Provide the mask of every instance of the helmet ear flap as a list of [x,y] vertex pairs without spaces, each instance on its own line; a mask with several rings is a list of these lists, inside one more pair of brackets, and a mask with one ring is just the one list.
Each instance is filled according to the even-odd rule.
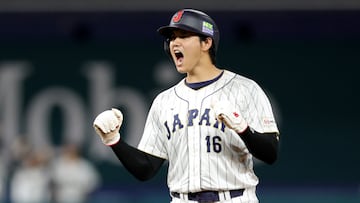
[[169,46],[170,41],[169,38],[166,38],[163,43],[165,53],[168,55],[172,62],[172,59]]

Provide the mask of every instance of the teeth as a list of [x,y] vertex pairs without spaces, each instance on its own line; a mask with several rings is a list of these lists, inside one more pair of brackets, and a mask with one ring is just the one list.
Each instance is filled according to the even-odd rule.
[[174,54],[177,59],[179,59],[183,57],[183,55],[181,51],[179,50],[174,50]]

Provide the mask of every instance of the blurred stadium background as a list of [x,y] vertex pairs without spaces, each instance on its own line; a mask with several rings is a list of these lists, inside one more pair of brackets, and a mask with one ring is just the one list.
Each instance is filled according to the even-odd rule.
[[36,148],[48,147],[53,152],[67,143],[77,144],[83,157],[90,161],[101,175],[101,185],[91,193],[87,203],[113,202],[132,203],[170,202],[166,182],[166,166],[150,181],[140,182],[132,177],[116,160],[110,149],[102,145],[92,128],[92,122],[96,114],[114,105],[125,112],[125,121],[121,134],[134,147],[140,139],[148,108],[156,93],[170,86],[181,77],[174,70],[162,47],[162,39],[156,32],[157,27],[168,23],[172,14],[180,8],[190,7],[206,11],[214,18],[220,29],[220,45],[218,53],[218,65],[254,79],[265,89],[273,105],[281,133],[281,142],[278,162],[271,166],[256,163],[255,170],[260,179],[258,194],[261,203],[304,203],[351,203],[360,202],[360,187],[359,112],[360,25],[360,1],[343,0],[295,1],[286,0],[260,1],[167,1],[163,0],[147,1],[98,1],[13,0],[0,2],[0,164],[1,192],[0,202],[12,202],[10,197],[11,179],[17,166],[14,162],[14,142],[24,138]]

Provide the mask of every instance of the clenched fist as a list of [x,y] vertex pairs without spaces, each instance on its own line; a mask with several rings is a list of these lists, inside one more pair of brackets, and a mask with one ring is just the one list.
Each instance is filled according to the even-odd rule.
[[95,119],[93,123],[93,126],[96,132],[100,137],[103,143],[108,146],[116,144],[120,139],[120,135],[119,131],[122,124],[123,119],[123,115],[120,110],[113,108],[111,110],[107,110],[99,114]]
[[233,107],[226,101],[213,101],[211,105],[217,119],[225,124],[228,128],[232,129],[239,134],[244,132],[248,126],[247,122],[245,120],[240,113],[236,111],[234,107]]

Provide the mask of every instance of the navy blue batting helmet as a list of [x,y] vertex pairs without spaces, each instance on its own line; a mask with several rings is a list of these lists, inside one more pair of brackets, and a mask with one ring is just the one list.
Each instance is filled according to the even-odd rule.
[[[212,38],[215,46],[215,53],[217,50],[220,36],[219,35],[219,31],[217,26],[214,20],[209,16],[205,13],[201,11],[192,9],[183,9],[176,12],[172,17],[169,25],[160,27],[157,31],[167,39],[170,37],[174,29],[179,29],[196,33],[200,35],[206,36]],[[168,41],[165,41],[165,50],[168,54]]]

